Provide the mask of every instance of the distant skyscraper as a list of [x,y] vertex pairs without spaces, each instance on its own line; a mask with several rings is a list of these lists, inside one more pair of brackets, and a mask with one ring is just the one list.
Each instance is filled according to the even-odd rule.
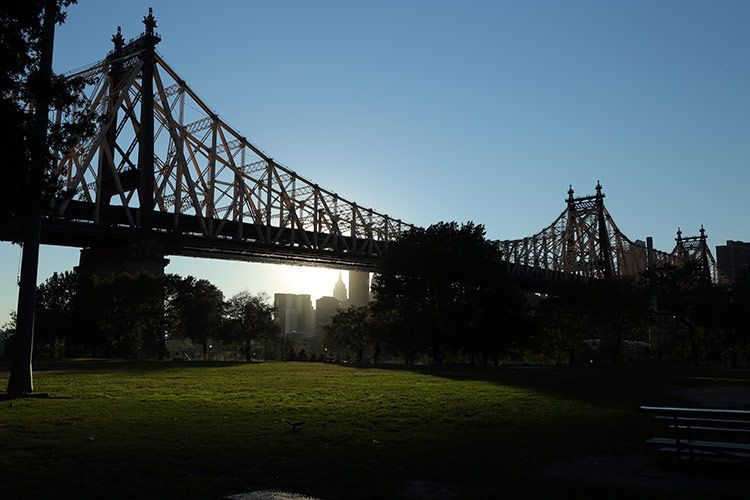
[[310,294],[295,295],[297,294],[290,294],[276,293],[274,296],[274,305],[276,309],[274,315],[275,319],[281,330],[282,334],[302,333],[311,335],[314,333],[315,321]]
[[721,279],[727,281],[733,281],[744,271],[750,270],[750,243],[746,242],[728,240],[725,245],[720,245],[716,247],[717,265]]
[[315,330],[316,335],[320,335],[323,327],[331,323],[332,318],[340,308],[341,302],[334,297],[325,296],[320,298],[316,301]]
[[361,307],[367,305],[370,299],[369,294],[370,289],[369,284],[369,272],[355,271],[349,271],[349,304],[355,306]]
[[342,278],[341,272],[340,271],[337,283],[335,285],[333,292],[333,297],[339,301],[344,303],[347,299],[347,290]]

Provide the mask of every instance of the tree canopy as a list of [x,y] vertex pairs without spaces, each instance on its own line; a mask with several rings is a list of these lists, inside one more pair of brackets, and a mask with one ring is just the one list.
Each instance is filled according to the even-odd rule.
[[478,353],[495,358],[512,344],[511,337],[517,334],[512,320],[517,310],[525,308],[525,302],[520,291],[513,287],[504,270],[502,255],[496,243],[486,239],[484,227],[470,222],[460,225],[455,222],[440,222],[425,229],[415,228],[390,245],[381,263],[380,271],[374,286],[376,300],[403,320],[403,329],[409,332],[401,342],[396,342],[404,357],[411,358],[417,352],[427,349],[433,361],[440,364],[448,351]]
[[252,353],[251,346],[253,341],[266,340],[273,340],[279,335],[279,325],[273,321],[274,307],[269,303],[268,298],[265,294],[254,295],[244,290],[227,300],[224,306],[224,322],[222,328],[222,338],[227,341],[237,343],[241,345],[247,360],[251,359]]
[[[63,23],[66,17],[65,9],[76,2],[75,0],[25,0],[18,2],[3,2],[0,8],[0,153],[3,159],[3,174],[6,180],[0,184],[0,232],[17,241],[32,216],[49,210],[52,198],[60,191],[59,177],[54,167],[54,158],[60,153],[69,149],[76,137],[92,134],[94,124],[83,119],[83,112],[75,111],[83,106],[81,90],[86,81],[55,75],[49,80],[40,75],[40,59],[45,5],[55,5],[57,24]],[[46,140],[40,140],[35,128],[34,104],[44,98],[48,99],[52,108],[60,111],[62,120],[49,122]],[[43,165],[41,169],[35,167],[39,164]]]

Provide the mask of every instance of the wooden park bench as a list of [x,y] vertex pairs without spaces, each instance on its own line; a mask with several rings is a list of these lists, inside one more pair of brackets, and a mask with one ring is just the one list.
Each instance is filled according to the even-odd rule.
[[647,446],[655,448],[659,453],[670,455],[682,460],[707,459],[750,461],[750,411],[740,410],[642,406],[638,411],[655,415],[653,419],[666,424],[666,436],[653,438],[646,441]]

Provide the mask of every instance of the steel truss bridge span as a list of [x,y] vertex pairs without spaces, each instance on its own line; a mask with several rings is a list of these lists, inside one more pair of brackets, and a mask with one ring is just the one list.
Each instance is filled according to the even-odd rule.
[[[113,38],[114,50],[102,61],[69,76],[87,79],[85,115],[99,123],[93,136],[80,139],[71,151],[59,159],[57,169],[64,181],[65,195],[56,201],[53,214],[43,222],[42,242],[76,247],[151,242],[164,254],[292,263],[365,270],[373,270],[387,243],[413,226],[346,199],[310,181],[272,159],[213,112],[154,49],[160,40],[152,13],[143,20],[147,31],[126,44],[119,30]],[[52,119],[64,119],[58,111]]]
[[604,204],[605,195],[598,181],[595,195],[575,197],[572,185],[568,191],[565,209],[552,224],[530,237],[496,242],[502,251],[510,273],[531,286],[562,280],[583,280],[616,277],[638,276],[648,269],[668,265],[678,266],[692,260],[699,263],[704,278],[715,282],[717,278],[715,260],[708,246],[705,230],[701,225],[700,236],[684,237],[678,228],[675,248],[670,253],[654,249],[649,238],[644,242],[630,240],[618,227]]
[[[82,113],[97,124],[94,135],[83,137],[57,162],[57,172],[64,181],[64,192],[42,224],[42,243],[99,249],[128,248],[129,258],[162,262],[165,255],[177,255],[299,264],[374,271],[388,243],[414,226],[348,200],[275,161],[211,110],[154,48],[160,42],[152,12],[144,19],[145,33],[126,43],[119,29],[113,38],[114,48],[102,61],[68,76],[86,80]],[[551,282],[637,275],[650,267],[699,259],[708,279],[716,279],[715,265],[702,228],[700,237],[683,238],[679,232],[675,249],[669,254],[631,240],[620,231],[605,206],[601,185],[597,183],[595,196],[575,197],[571,187],[564,212],[549,226],[531,237],[498,242],[513,278],[526,289],[545,289]],[[59,110],[51,116],[55,123],[67,119]]]

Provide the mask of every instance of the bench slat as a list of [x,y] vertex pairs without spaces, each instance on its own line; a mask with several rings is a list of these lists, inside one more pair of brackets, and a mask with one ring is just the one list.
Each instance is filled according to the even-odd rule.
[[679,417],[656,415],[653,420],[674,421],[676,417],[677,423],[688,422],[718,424],[727,424],[750,427],[750,420],[729,419],[711,418]]
[[744,410],[664,407],[642,405],[639,409],[640,412],[656,414],[653,419],[667,423],[667,428],[673,433],[673,437],[667,438],[658,437],[648,440],[645,444],[657,446],[661,452],[690,457],[699,456],[718,459],[745,460],[750,459],[750,444],[743,442],[710,441],[705,439],[695,439],[694,431],[699,437],[703,433],[725,433],[726,439],[736,439],[747,440],[744,436],[750,433],[750,411]]
[[703,415],[726,416],[740,416],[750,418],[750,411],[744,410],[716,409],[687,408],[673,407],[640,406],[639,411],[647,413],[654,413],[674,415]]
[[[693,431],[707,431],[716,432],[739,433],[750,433],[750,429],[732,428],[726,428],[703,426],[693,426],[695,425],[688,426],[682,425],[678,425],[677,428],[678,430]],[[676,426],[672,425],[667,426],[674,430]]]
[[[692,455],[702,456],[707,457],[714,457],[719,458],[722,456],[719,454],[714,452],[703,450],[695,449],[692,451]],[[732,457],[748,459],[750,458],[750,453],[740,452],[732,452],[728,454]],[[678,454],[677,447],[664,447],[657,450],[659,452],[665,453]],[[681,455],[686,453],[686,450],[681,448],[679,452]]]

